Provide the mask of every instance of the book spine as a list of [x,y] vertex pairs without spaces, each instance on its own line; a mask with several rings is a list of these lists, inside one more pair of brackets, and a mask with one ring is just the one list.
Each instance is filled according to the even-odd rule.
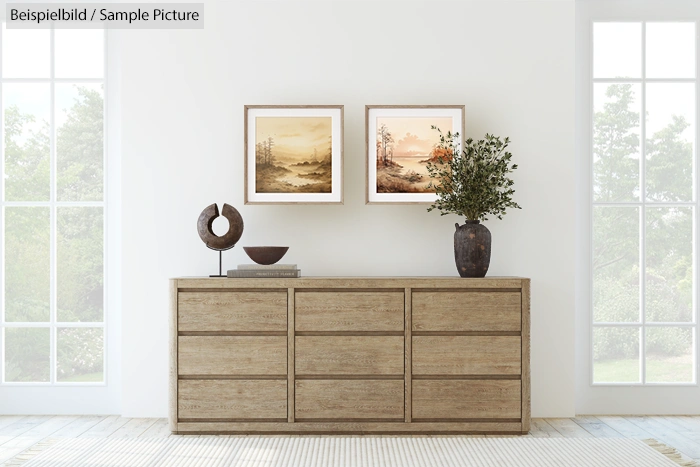
[[239,270],[297,270],[298,268],[296,264],[274,264],[270,265],[250,264],[239,264],[237,268]]
[[227,277],[232,278],[296,278],[301,277],[300,270],[229,270],[227,273]]

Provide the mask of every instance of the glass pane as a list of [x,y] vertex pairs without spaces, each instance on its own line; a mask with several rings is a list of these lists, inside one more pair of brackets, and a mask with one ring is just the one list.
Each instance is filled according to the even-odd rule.
[[7,322],[49,322],[50,298],[50,220],[48,207],[5,207],[5,230],[4,234],[5,248],[5,317]]
[[695,83],[652,83],[646,85],[647,112],[646,173],[647,199],[653,201],[692,201],[693,171],[693,149],[695,142]]
[[48,84],[32,83],[3,84],[5,182],[5,195],[7,201],[48,201],[50,194],[50,89]]
[[651,322],[688,322],[692,320],[693,300],[693,268],[692,251],[693,213],[691,208],[678,208],[646,208],[646,285],[645,289],[646,303],[646,321]]
[[98,84],[55,84],[57,140],[57,196],[59,201],[101,201],[103,197],[103,97],[102,86]]
[[642,34],[641,23],[593,23],[593,62],[594,78],[641,78]]
[[58,321],[67,322],[103,322],[103,207],[58,207],[57,212],[57,297]]
[[5,328],[5,382],[48,382],[50,378],[50,345],[49,328]]
[[102,78],[104,73],[104,30],[72,29],[56,29],[54,33],[55,47],[55,77],[60,78]]
[[639,207],[607,207],[595,206],[593,210],[593,314],[595,322],[639,322],[640,312],[639,220]]
[[640,376],[639,344],[640,334],[639,328],[619,327],[595,327],[593,333],[593,383],[640,383]]
[[2,22],[2,72],[4,78],[50,78],[50,30],[6,29],[6,24]]
[[645,346],[646,350],[646,381],[654,383],[689,383],[693,381],[693,332],[691,328],[668,327],[652,328],[646,328]]
[[594,84],[594,127],[593,142],[594,198],[596,202],[612,202],[637,201],[639,197],[639,177],[641,118],[641,86],[637,84],[599,84]]
[[695,78],[695,23],[646,23],[646,76],[650,78]]
[[104,360],[103,328],[58,328],[57,333],[57,382],[104,382],[103,364]]

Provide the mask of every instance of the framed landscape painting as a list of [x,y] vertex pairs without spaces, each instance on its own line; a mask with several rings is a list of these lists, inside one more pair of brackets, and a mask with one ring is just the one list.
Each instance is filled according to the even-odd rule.
[[428,162],[437,159],[436,147],[439,142],[439,132],[430,128],[435,125],[444,135],[449,131],[460,134],[458,141],[461,148],[464,132],[464,105],[455,106],[366,106],[365,112],[366,122],[366,204],[387,204],[400,203],[429,204],[436,200],[435,190],[429,187],[431,180],[426,167]]
[[343,204],[343,106],[252,106],[245,106],[244,126],[245,180],[245,204]]

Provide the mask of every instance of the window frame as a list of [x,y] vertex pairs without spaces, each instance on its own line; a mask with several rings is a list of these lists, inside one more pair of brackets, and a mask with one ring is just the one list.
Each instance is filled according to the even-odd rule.
[[[0,248],[0,297],[5,293],[5,211],[7,207],[48,207],[50,227],[50,308],[48,322],[6,322],[5,317],[5,300],[0,298],[0,387],[92,387],[104,387],[109,385],[110,369],[109,340],[112,333],[109,329],[111,312],[108,299],[110,292],[111,273],[113,269],[108,252],[111,234],[110,194],[113,189],[110,185],[110,168],[108,154],[110,128],[108,124],[109,69],[109,34],[103,29],[103,70],[102,78],[55,78],[55,29],[50,28],[50,73],[48,78],[4,78],[2,66],[2,51],[0,47],[0,133],[4,136],[4,108],[3,83],[48,83],[50,90],[50,113],[49,117],[50,155],[50,197],[48,201],[6,201],[5,196],[5,164],[4,141],[0,143],[0,231],[2,235]],[[102,153],[103,173],[103,195],[101,201],[57,201],[56,165],[56,109],[55,88],[57,84],[84,84],[102,84],[103,106],[103,149]],[[103,220],[103,248],[102,252],[103,266],[102,270],[103,278],[103,306],[101,322],[63,322],[57,320],[57,215],[59,207],[102,207]],[[99,382],[59,382],[57,376],[57,332],[59,328],[102,328],[103,344],[103,380]],[[9,382],[5,380],[5,333],[8,328],[48,328],[50,337],[49,362],[49,382]]]
[[[588,145],[589,173],[589,225],[588,234],[589,252],[588,256],[589,304],[589,386],[698,386],[698,300],[697,272],[698,262],[698,144],[700,137],[698,118],[698,101],[700,97],[698,81],[700,42],[698,38],[699,20],[624,20],[610,19],[600,20],[592,19],[589,24],[589,97],[588,101],[589,119]],[[693,172],[692,200],[684,202],[650,202],[646,194],[646,180],[645,176],[647,135],[646,130],[647,123],[646,88],[647,83],[693,83],[695,90],[695,140],[693,146]],[[612,203],[595,201],[593,145],[595,122],[594,86],[600,83],[640,84],[640,147],[639,176],[640,192],[638,201],[616,202]],[[647,207],[692,207],[692,221],[693,313],[691,322],[646,322],[646,211]],[[596,206],[621,207],[637,207],[639,211],[639,295],[640,313],[637,322],[595,322],[593,306],[594,280],[593,257],[594,218],[593,213]],[[647,56],[646,31],[647,23],[693,23],[695,30],[695,78],[647,78],[646,61]],[[628,23],[641,25],[641,78],[594,78],[594,30],[595,24]],[[692,382],[646,382],[646,335],[647,329],[666,327],[691,328],[692,332],[693,361],[692,366]],[[639,382],[594,382],[594,330],[607,327],[639,329]]]
[[[587,341],[586,349],[587,387],[698,387],[699,361],[698,355],[700,351],[698,343],[699,322],[698,311],[698,231],[698,184],[700,179],[698,169],[698,144],[700,140],[700,125],[698,121],[698,103],[700,99],[700,44],[698,27],[700,23],[698,17],[659,18],[651,14],[626,14],[618,15],[614,14],[600,18],[593,14],[587,21],[587,50],[585,67],[578,66],[578,77],[585,68],[586,96],[582,96],[580,86],[577,86],[577,100],[579,107],[584,100],[586,106],[585,133],[585,149],[579,148],[579,163],[585,158],[586,171],[585,194],[587,231],[585,236],[586,246],[586,313]],[[693,147],[693,188],[692,202],[649,202],[646,195],[645,171],[646,157],[646,83],[693,83],[695,88],[695,141]],[[640,121],[640,156],[639,167],[640,195],[638,201],[610,203],[595,201],[593,146],[595,113],[594,104],[594,86],[599,83],[627,83],[640,85],[640,106],[642,117]],[[663,322],[647,323],[645,310],[646,300],[645,288],[646,252],[646,207],[693,207],[692,228],[693,296],[693,314],[691,322],[673,323]],[[625,207],[637,207],[639,212],[640,317],[636,322],[595,322],[593,311],[593,211],[596,206]],[[646,28],[648,23],[682,23],[694,23],[695,31],[695,78],[646,78]],[[613,23],[633,23],[641,25],[641,78],[594,78],[594,24]],[[669,326],[692,329],[693,365],[693,382],[646,382],[646,330]],[[594,382],[593,338],[595,328],[624,327],[639,329],[639,382]],[[583,58],[580,49],[581,35],[577,33],[578,61]],[[580,136],[582,114],[579,109],[577,113]],[[647,2],[647,6],[653,10],[653,2]],[[577,290],[583,289],[579,279]],[[580,355],[582,349],[580,344],[577,351]],[[681,11],[685,5],[678,3]],[[625,12],[625,7],[620,7],[619,11]],[[579,188],[579,200],[583,192]],[[577,16],[582,9],[579,5]],[[580,323],[582,313],[578,313]]]

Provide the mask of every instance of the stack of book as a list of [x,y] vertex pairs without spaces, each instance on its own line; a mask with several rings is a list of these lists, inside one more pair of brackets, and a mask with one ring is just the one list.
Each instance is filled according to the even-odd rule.
[[301,277],[301,271],[296,264],[274,264],[270,265],[250,264],[241,264],[235,269],[227,271],[227,277],[232,278],[296,278]]

